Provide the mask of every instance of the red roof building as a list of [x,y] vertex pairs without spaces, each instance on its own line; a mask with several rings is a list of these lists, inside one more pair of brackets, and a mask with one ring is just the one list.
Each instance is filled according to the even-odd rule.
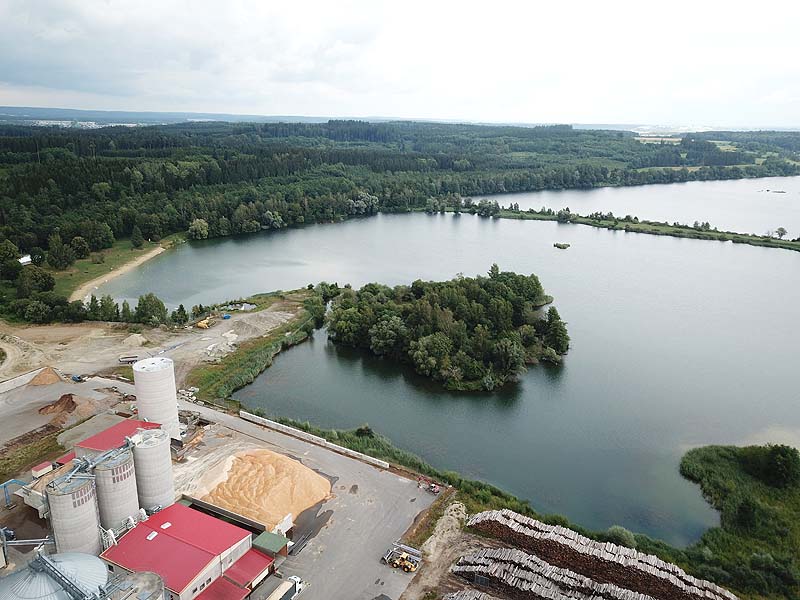
[[[114,573],[148,571],[155,572],[162,577],[172,600],[193,600],[201,596],[206,600],[240,600],[249,594],[248,589],[228,580],[231,586],[244,591],[244,595],[225,584],[214,584],[251,549],[251,534],[246,530],[180,504],[174,504],[155,514],[146,521],[139,524],[119,539],[118,543],[102,553],[101,557],[109,566],[109,570]],[[256,568],[251,557],[234,571],[236,581],[247,579]]]
[[196,598],[199,600],[242,600],[250,594],[250,590],[238,586],[223,577],[220,577],[212,583],[201,593]]
[[265,577],[269,575],[274,559],[264,554],[253,548],[251,548],[228,569],[224,572],[224,577],[244,588],[254,589]]
[[78,457],[93,456],[109,450],[121,447],[125,442],[126,437],[132,437],[139,429],[155,429],[160,428],[160,424],[132,419],[126,419],[90,437],[79,442],[75,446],[75,451]]
[[70,451],[70,452],[54,460],[54,462],[60,465],[64,465],[76,458],[76,454],[74,451]]

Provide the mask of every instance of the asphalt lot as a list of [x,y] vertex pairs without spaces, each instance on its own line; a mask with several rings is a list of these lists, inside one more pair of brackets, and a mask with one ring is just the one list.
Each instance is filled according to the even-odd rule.
[[[318,507],[316,519],[304,514],[294,538],[299,541],[305,533],[321,527],[300,552],[289,557],[279,570],[284,576],[297,575],[310,584],[301,597],[306,600],[398,600],[413,576],[391,568],[380,562],[380,557],[412,524],[416,516],[433,502],[434,497],[418,488],[416,482],[311,444],[209,408],[181,401],[181,409],[198,411],[205,417],[258,440],[266,447],[301,460],[305,465],[333,479],[333,497]],[[278,584],[274,581],[257,589],[253,599],[262,600]]]

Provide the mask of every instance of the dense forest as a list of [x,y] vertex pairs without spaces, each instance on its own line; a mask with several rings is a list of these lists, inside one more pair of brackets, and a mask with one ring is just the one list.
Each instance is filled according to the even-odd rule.
[[337,297],[329,318],[329,335],[334,342],[351,347],[367,349],[376,355],[411,364],[418,373],[442,382],[447,389],[490,391],[516,379],[526,369],[526,365],[541,360],[558,363],[570,347],[566,326],[555,307],[550,307],[543,319],[538,310],[550,301],[536,276],[502,272],[493,264],[488,277],[468,278],[461,276],[446,282],[415,281],[409,286],[389,287],[374,283],[366,285],[357,291],[346,289]]
[[793,174],[799,172],[797,149],[784,139],[800,139],[798,134],[745,134],[761,142],[748,142],[735,151],[724,151],[708,140],[688,136],[679,144],[640,143],[628,132],[573,129],[569,126],[509,127],[402,122],[392,123],[332,121],[325,123],[200,123],[133,128],[115,127],[93,130],[0,126],[0,238],[12,241],[23,253],[48,246],[50,237],[57,232],[67,245],[76,235],[85,238],[93,251],[132,234],[136,227],[145,239],[155,240],[170,233],[192,230],[194,237],[215,237],[388,211],[405,211],[424,206],[429,198],[455,194],[464,196],[508,192]]
[[[19,255],[30,254],[33,265],[50,273],[68,268],[79,258],[102,261],[102,252],[124,237],[135,247],[182,231],[195,240],[368,215],[381,211],[396,212],[436,207],[444,203],[469,210],[468,196],[493,193],[799,174],[798,134],[779,132],[726,133],[733,146],[724,148],[706,134],[685,136],[680,143],[642,143],[630,132],[574,129],[569,126],[522,127],[400,122],[331,121],[322,123],[194,123],[141,127],[110,127],[90,130],[0,124],[0,308],[15,302],[13,314],[25,316],[29,302],[53,287],[45,272],[13,264]],[[41,298],[54,318],[64,310],[52,293]]]

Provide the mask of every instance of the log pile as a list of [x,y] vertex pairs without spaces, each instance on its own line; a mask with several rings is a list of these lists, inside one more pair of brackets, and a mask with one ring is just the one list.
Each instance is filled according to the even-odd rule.
[[451,568],[452,572],[470,581],[476,582],[476,576],[482,577],[484,582],[488,579],[488,585],[515,599],[522,600],[654,600],[650,596],[625,589],[609,583],[598,583],[589,578],[566,569],[553,566],[540,558],[517,549],[502,549],[484,549],[463,557]]
[[476,590],[467,589],[446,595],[443,600],[498,600],[495,597]]
[[609,583],[631,590],[647,594],[659,600],[738,600],[734,594],[712,583],[692,577],[676,566],[632,549],[611,543],[596,542],[567,528],[549,525],[506,509],[498,511],[488,511],[474,515],[468,521],[468,526],[532,552],[553,565],[574,571],[601,583]]

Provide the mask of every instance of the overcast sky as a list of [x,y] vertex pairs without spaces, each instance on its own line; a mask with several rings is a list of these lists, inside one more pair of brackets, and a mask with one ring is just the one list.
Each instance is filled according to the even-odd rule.
[[372,116],[512,122],[629,123],[676,125],[744,126],[800,126],[800,1],[721,2],[705,0],[659,2],[606,0],[537,2],[409,0],[381,1],[226,0],[222,2],[150,0],[0,0],[0,105],[322,116]]

